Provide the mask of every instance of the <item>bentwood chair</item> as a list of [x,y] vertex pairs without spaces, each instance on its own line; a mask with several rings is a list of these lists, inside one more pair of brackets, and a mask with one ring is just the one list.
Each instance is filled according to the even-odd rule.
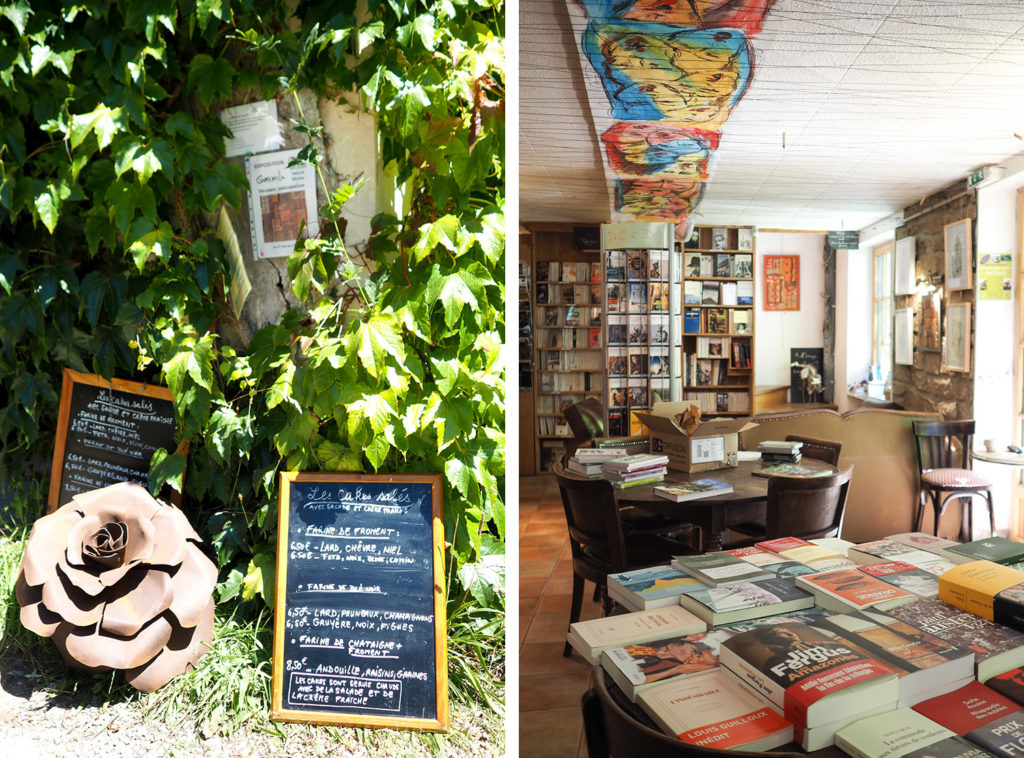
[[[661,535],[633,534],[626,538],[611,483],[603,479],[583,479],[566,476],[562,465],[556,465],[553,471],[559,487],[568,528],[573,570],[573,588],[569,624],[579,621],[585,581],[594,582],[602,602],[605,616],[611,612],[612,602],[607,594],[607,574],[668,563],[674,555],[700,552],[693,544]],[[571,648],[567,642],[564,649],[564,656],[571,655]]]
[[589,758],[631,758],[638,755],[647,758],[696,758],[715,755],[735,757],[773,755],[795,758],[801,753],[780,748],[764,754],[737,750],[722,750],[685,743],[660,731],[638,706],[630,702],[616,685],[609,680],[601,666],[595,666],[592,673],[592,686],[582,697],[582,707],[585,736]]
[[913,421],[914,434],[916,438],[920,488],[916,519],[916,530],[920,531],[927,502],[931,502],[934,518],[933,534],[937,535],[940,518],[951,501],[959,499],[962,504],[961,539],[973,539],[972,503],[975,496],[981,496],[987,503],[991,534],[996,534],[990,480],[973,471],[971,453],[975,424],[974,420],[929,422]]
[[850,466],[832,475],[805,478],[781,476],[770,477],[768,483],[765,527],[763,532],[729,544],[729,549],[751,545],[756,542],[790,536],[811,539],[840,536],[854,466]]

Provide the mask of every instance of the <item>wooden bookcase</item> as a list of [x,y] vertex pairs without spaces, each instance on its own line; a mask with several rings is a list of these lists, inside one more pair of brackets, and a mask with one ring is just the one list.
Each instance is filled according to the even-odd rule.
[[588,397],[604,398],[603,322],[601,316],[600,250],[578,248],[572,226],[551,224],[532,228],[533,374],[533,408],[534,462],[537,473],[549,470],[554,462],[560,459],[572,434],[564,417],[565,408]]
[[683,304],[682,353],[683,399],[697,405],[706,416],[744,416],[754,413],[754,356],[755,304],[754,269],[756,258],[756,233],[753,227],[722,227],[698,226],[683,248]]

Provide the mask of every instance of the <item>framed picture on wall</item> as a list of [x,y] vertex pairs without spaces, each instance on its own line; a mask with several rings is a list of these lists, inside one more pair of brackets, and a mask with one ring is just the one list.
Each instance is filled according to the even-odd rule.
[[958,303],[948,305],[946,311],[945,334],[945,348],[943,356],[943,370],[966,372],[970,370],[970,332],[971,307],[970,303]]
[[916,254],[915,237],[906,237],[895,242],[895,269],[894,295],[914,295],[915,279],[915,260]]
[[941,300],[938,292],[921,297],[920,309],[921,311],[918,344],[918,349],[928,351],[939,351],[941,346]]
[[914,316],[912,307],[895,310],[894,331],[893,337],[894,341],[895,363],[902,365],[913,365],[913,324]]
[[963,219],[944,226],[945,260],[945,287],[947,291],[963,290],[972,288],[972,276],[973,254],[970,219]]

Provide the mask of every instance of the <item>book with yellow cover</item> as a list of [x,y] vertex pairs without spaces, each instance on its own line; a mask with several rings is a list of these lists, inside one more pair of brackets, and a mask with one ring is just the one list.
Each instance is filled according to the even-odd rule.
[[986,560],[978,560],[958,565],[948,570],[938,577],[939,586],[938,599],[989,620],[994,620],[993,599],[998,593],[1014,585],[1024,582],[1024,572]]
[[827,558],[840,558],[844,557],[829,547],[815,544],[811,545],[801,546],[782,551],[779,553],[783,558],[805,564],[815,561]]

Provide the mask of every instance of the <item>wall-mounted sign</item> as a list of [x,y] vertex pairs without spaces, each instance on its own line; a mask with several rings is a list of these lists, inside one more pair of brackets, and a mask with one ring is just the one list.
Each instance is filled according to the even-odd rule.
[[859,246],[859,231],[839,230],[841,231],[827,231],[827,240],[830,246],[837,250],[842,249],[857,249]]
[[293,149],[245,157],[245,166],[250,185],[249,199],[253,252],[256,259],[287,256],[291,254],[300,235],[306,238],[315,237],[319,231],[319,219],[317,209],[314,166],[306,162],[290,167],[290,162],[298,155],[299,149]]
[[448,723],[444,548],[439,475],[288,473],[281,474],[272,684],[272,718],[283,721],[446,731]]
[[[176,450],[175,434],[176,426],[172,394],[168,388],[119,379],[107,379],[65,368],[47,504],[49,512],[70,501],[73,495],[125,481],[134,482],[148,487],[150,460],[157,449]],[[161,495],[180,505],[180,494],[169,490]]]

